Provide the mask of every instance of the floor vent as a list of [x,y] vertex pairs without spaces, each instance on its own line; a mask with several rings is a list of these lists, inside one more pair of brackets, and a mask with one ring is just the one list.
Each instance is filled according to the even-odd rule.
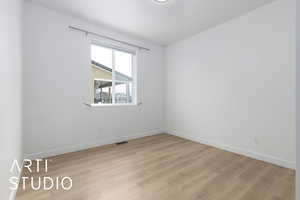
[[128,143],[128,141],[124,141],[116,143],[116,145],[123,145]]

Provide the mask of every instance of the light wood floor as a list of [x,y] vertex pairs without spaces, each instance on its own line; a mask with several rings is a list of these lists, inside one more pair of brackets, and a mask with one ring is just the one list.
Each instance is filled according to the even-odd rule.
[[[138,200],[291,200],[295,199],[294,171],[243,156],[224,151],[208,146],[165,134],[131,140],[128,144],[118,146],[110,145],[62,155],[50,158],[48,173],[32,173],[32,177],[43,176],[70,176],[73,180],[73,188],[66,192],[53,190],[49,191],[34,191],[30,189],[23,190],[19,188],[17,195],[17,200]],[[24,170],[23,175],[29,174]]]

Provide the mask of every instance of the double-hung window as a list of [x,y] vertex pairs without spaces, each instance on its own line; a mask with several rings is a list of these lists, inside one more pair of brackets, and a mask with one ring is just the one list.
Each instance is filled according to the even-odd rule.
[[134,51],[129,51],[118,48],[110,47],[92,43],[91,46],[91,69],[92,73],[91,84],[91,100],[93,105],[99,105],[136,104],[136,55]]

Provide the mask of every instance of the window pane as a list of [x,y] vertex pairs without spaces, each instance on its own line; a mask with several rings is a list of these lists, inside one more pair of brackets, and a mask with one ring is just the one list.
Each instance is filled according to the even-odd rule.
[[110,81],[94,80],[94,103],[97,104],[111,104],[112,102],[112,82]]
[[127,83],[121,82],[116,82],[115,85],[115,103],[121,104],[126,103],[132,103],[132,83],[130,82],[125,82]]
[[132,61],[133,55],[129,53],[119,51],[115,51],[115,66],[116,76],[116,80],[123,81],[132,81]]
[[109,48],[91,44],[91,75],[92,75],[90,83],[91,93],[91,102],[95,104],[122,104],[133,103],[134,99],[133,94],[133,81],[134,83],[133,76],[133,54],[128,53]]
[[112,69],[112,49],[107,48],[96,45],[91,45],[91,58],[92,62],[95,62],[99,64],[103,65],[109,69]]

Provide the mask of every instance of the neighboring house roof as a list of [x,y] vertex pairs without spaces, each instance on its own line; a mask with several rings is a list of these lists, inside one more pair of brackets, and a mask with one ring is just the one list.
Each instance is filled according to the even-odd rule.
[[[115,72],[116,74],[116,76],[117,80],[124,81],[132,81],[132,78],[126,75],[119,72]],[[112,73],[112,69],[108,67],[93,60],[92,59],[91,64],[92,64],[99,68],[100,68],[108,72]]]

